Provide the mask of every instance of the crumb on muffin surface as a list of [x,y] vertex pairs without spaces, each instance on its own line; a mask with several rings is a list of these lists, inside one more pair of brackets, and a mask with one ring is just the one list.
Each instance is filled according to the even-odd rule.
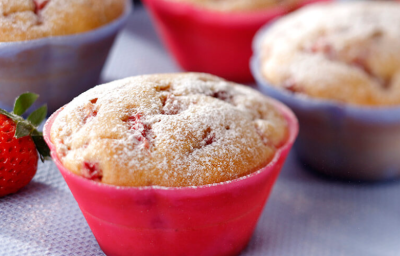
[[286,120],[269,99],[255,91],[240,85],[231,83],[211,75],[194,73],[137,76],[98,86],[82,94],[69,103],[58,115],[51,128],[51,139],[57,150],[57,154],[65,167],[74,173],[93,180],[108,184],[127,186],[143,186],[156,185],[170,187],[192,186],[216,183],[235,179],[259,170],[271,161],[277,149],[286,142],[288,130]]
[[395,25],[400,23],[400,2],[365,2],[321,3],[306,7],[277,21],[265,34],[261,44],[261,70],[263,75],[270,84],[298,93],[314,97],[359,105],[376,106],[399,105],[400,99],[400,27]]
[[254,11],[261,10],[278,6],[290,6],[298,2],[298,0],[167,0],[165,1],[182,2],[192,4],[201,8],[224,12],[241,12]]
[[114,20],[123,14],[127,4],[127,0],[0,0],[0,28],[1,42],[23,41],[53,36],[67,35],[80,33],[92,30],[104,25]]

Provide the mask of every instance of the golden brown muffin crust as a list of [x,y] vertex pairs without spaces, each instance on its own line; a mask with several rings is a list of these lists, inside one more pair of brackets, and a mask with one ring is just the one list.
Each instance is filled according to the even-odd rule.
[[318,98],[329,99],[347,103],[363,105],[400,105],[400,26],[394,24],[400,24],[400,2],[367,1],[365,2],[340,2],[311,5],[287,16],[276,22],[265,35],[262,42],[261,54],[262,60],[262,72],[265,78],[273,85],[285,88],[293,92],[299,93]]
[[127,4],[126,0],[0,0],[0,30],[1,42],[22,41],[35,39],[52,36],[67,35],[89,31],[109,23],[123,14]]
[[231,83],[211,75],[192,73],[148,75],[129,78],[98,86],[80,95],[65,107],[56,118],[51,130],[51,139],[57,149],[57,153],[66,168],[79,175],[108,184],[127,186],[140,186],[157,185],[171,187],[203,185],[231,180],[261,169],[272,159],[277,149],[285,142],[287,135],[287,124],[285,119],[268,98],[249,88]]
[[166,1],[184,2],[192,4],[199,7],[217,11],[226,12],[239,12],[254,11],[261,10],[277,6],[283,6],[281,5],[288,6],[293,5],[299,2],[299,0],[168,0]]

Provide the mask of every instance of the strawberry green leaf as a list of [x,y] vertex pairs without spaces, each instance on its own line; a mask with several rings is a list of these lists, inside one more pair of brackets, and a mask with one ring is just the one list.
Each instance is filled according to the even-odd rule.
[[45,141],[43,137],[39,132],[35,131],[31,136],[35,144],[40,156],[41,161],[44,162],[44,160],[49,159],[50,157],[50,150]]
[[16,129],[14,137],[18,139],[18,138],[22,138],[22,137],[30,135],[32,131],[35,128],[32,125],[25,121],[21,121],[17,123]]
[[14,107],[13,113],[17,115],[21,115],[25,113],[28,108],[36,101],[39,96],[39,95],[32,93],[28,92],[22,94],[17,98],[15,102]]
[[21,115],[25,113],[28,108],[35,102],[38,97],[37,94],[27,92],[21,95],[16,99],[13,112],[10,113],[0,108],[0,115],[4,115],[8,117],[14,121],[16,125],[16,129],[14,137],[18,139],[30,135],[34,143],[42,161],[49,159],[51,159],[50,154],[50,150],[45,141],[43,137],[42,133],[37,130],[37,126],[41,124],[45,118],[47,113],[47,106],[45,105],[34,111],[28,116],[26,121]]
[[37,109],[30,114],[27,119],[32,125],[36,127],[40,125],[45,118],[47,113],[47,107],[48,106],[44,105],[43,106]]

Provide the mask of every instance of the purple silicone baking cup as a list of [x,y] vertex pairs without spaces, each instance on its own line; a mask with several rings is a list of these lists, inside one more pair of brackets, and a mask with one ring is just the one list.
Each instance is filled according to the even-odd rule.
[[263,35],[269,30],[270,24],[260,29],[253,40],[253,56],[250,63],[252,73],[261,91],[266,94],[282,102],[291,108],[298,118],[300,126],[300,132],[294,147],[296,153],[300,160],[313,170],[330,177],[349,180],[376,181],[400,178],[400,107],[362,107],[309,97],[305,95],[292,93],[288,91],[271,85],[263,76],[261,72],[261,46]]
[[117,19],[97,29],[82,33],[71,35],[50,37],[26,41],[16,42],[4,42],[0,43],[0,108],[11,110],[13,106],[15,98],[22,93],[28,91],[41,95],[34,106],[37,107],[46,103],[50,114],[81,93],[98,84],[101,72],[109,52],[119,31],[125,24],[133,6],[128,2],[124,13]]

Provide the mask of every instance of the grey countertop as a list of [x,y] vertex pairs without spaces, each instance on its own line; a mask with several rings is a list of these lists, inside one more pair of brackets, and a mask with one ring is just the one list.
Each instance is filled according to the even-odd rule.
[[[340,182],[327,180],[314,175],[303,168],[291,154],[288,159],[275,186],[252,239],[242,256],[275,256],[279,255],[310,256],[400,256],[400,181],[373,184]],[[52,161],[39,165],[38,173],[30,184],[18,193],[0,199],[0,255],[104,255],[98,245],[66,184]],[[178,67],[165,50],[155,33],[152,25],[146,12],[139,7],[133,14],[114,46],[103,73],[103,82],[140,74],[172,72],[180,71]]]

